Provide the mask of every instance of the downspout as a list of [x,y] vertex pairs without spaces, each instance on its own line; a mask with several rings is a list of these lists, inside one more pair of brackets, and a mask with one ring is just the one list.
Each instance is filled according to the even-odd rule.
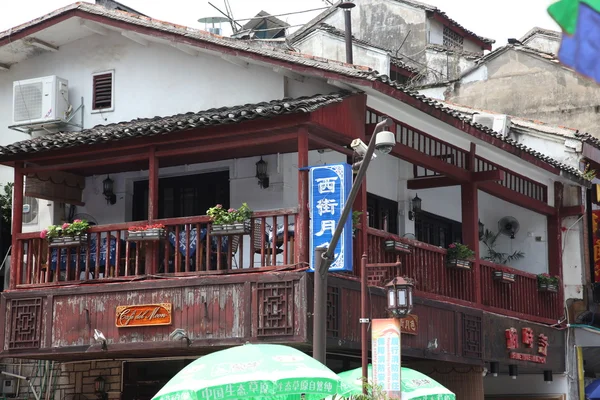
[[346,58],[346,64],[353,64],[352,36],[351,15],[351,9],[355,7],[354,0],[343,0],[338,4],[338,8],[342,10],[344,14],[345,24],[345,36]]

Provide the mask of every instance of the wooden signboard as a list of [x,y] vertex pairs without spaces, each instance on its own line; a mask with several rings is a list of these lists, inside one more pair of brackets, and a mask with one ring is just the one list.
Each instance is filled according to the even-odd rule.
[[401,333],[403,334],[414,335],[418,335],[418,316],[414,314],[410,314],[404,318],[400,318]]
[[154,326],[171,325],[172,321],[172,303],[160,303],[158,304],[134,305],[116,307],[116,326],[119,328],[147,326]]

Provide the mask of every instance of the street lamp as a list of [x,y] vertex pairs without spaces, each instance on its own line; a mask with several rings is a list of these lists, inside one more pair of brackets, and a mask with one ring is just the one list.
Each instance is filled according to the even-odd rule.
[[413,288],[413,283],[401,277],[396,277],[386,285],[386,287],[388,294],[387,298],[388,300],[388,310],[397,318],[402,318],[411,313],[413,306],[413,300],[412,296]]
[[[315,256],[314,292],[313,329],[313,357],[324,365],[326,361],[326,344],[327,280],[329,268],[334,259],[336,246],[342,234],[345,224],[352,210],[353,205],[375,150],[382,154],[388,154],[396,143],[395,133],[384,129],[393,125],[392,119],[386,117],[376,125],[368,146],[365,152],[360,154],[364,158],[355,164],[359,169],[344,207],[329,245],[326,249],[317,249]],[[361,291],[367,292],[366,268],[363,264],[362,269]],[[361,303],[361,314],[364,318],[367,314],[366,305]],[[367,323],[362,328],[366,331]],[[363,336],[363,342],[367,339]]]

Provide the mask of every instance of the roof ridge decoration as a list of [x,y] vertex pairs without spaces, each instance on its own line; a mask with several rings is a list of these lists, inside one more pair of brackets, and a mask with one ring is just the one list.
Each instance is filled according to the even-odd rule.
[[[201,41],[205,43],[238,51],[237,55],[243,57],[246,52],[257,56],[303,67],[313,68],[347,78],[371,83],[380,82],[430,107],[441,111],[469,125],[490,136],[503,141],[513,147],[532,155],[538,159],[573,176],[577,179],[581,178],[581,172],[571,167],[564,165],[553,159],[509,139],[505,140],[493,131],[486,127],[465,119],[461,114],[446,107],[434,100],[405,87],[392,80],[386,75],[381,74],[369,68],[308,55],[301,54],[271,46],[261,46],[238,40],[225,38],[203,31],[130,14],[120,11],[116,12],[88,3],[75,3],[7,31],[0,33],[0,46],[4,45],[3,40],[7,42],[7,37],[23,30],[72,11],[76,10],[129,24],[156,30],[181,36],[194,41]],[[15,147],[11,147],[11,155],[14,151],[21,152]],[[10,146],[0,148],[4,151]]]
[[538,27],[533,27],[533,28],[529,30],[526,34],[519,39],[520,42],[524,42],[531,38],[532,37],[537,34],[541,34],[554,37],[560,40],[561,34],[560,32],[544,28]]
[[286,98],[279,100],[211,109],[163,117],[141,118],[129,121],[104,125],[100,125],[80,131],[68,131],[54,133],[18,142],[5,146],[0,146],[0,157],[20,154],[41,152],[50,150],[117,141],[143,136],[148,137],[196,128],[237,123],[250,120],[270,118],[277,116],[312,112],[326,106],[340,102],[356,93],[344,91],[323,95],[306,96],[297,98]]

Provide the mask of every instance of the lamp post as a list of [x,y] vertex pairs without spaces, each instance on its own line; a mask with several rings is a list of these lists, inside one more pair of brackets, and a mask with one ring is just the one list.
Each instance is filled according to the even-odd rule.
[[[313,326],[313,358],[324,364],[326,363],[326,312],[327,280],[329,268],[334,260],[335,249],[343,231],[344,223],[348,218],[376,147],[381,153],[388,154],[396,143],[395,135],[384,128],[392,126],[393,122],[390,118],[386,118],[376,125],[363,159],[357,163],[360,167],[351,189],[349,196],[345,204],[329,245],[326,249],[318,249],[315,254],[314,295]],[[366,281],[366,269],[363,265],[361,274]],[[362,316],[366,315],[366,310],[361,311]]]

